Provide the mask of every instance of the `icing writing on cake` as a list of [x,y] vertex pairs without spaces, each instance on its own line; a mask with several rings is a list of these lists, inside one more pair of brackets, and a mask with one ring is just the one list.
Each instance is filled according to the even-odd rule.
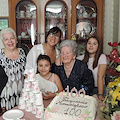
[[[64,97],[61,101],[57,102],[56,103],[56,104],[69,106],[78,107],[86,108],[88,106],[83,106],[87,104],[87,103],[88,102],[84,101],[80,102],[82,101],[70,100],[69,97]],[[83,104],[81,105],[79,107],[79,104]]]
[[[48,120],[94,120],[96,112],[97,107],[97,103],[96,99],[90,96],[86,96],[86,95],[83,97],[76,95],[78,96],[74,97],[71,96],[71,94],[70,92],[68,96],[67,93],[68,92],[62,92],[57,95],[46,109],[45,112],[45,119]],[[75,96],[75,93],[71,93],[74,95],[72,96]]]
[[78,91],[77,90],[75,87],[69,92],[69,86],[66,87],[68,88],[64,89],[68,91],[66,92],[62,92],[56,95],[56,96],[52,101],[48,107],[46,108],[45,113],[45,120],[94,120],[97,108],[97,106],[98,104],[96,99],[91,96],[85,95],[85,91],[86,90],[82,89]]
[[66,96],[67,97],[60,97],[62,98],[58,100],[60,101],[56,101],[56,106],[54,107],[59,106],[61,109],[62,107],[62,113],[64,114],[71,115],[80,116],[81,112],[81,107],[83,111],[83,109],[87,109],[88,105],[88,102],[86,101],[80,101],[75,99],[74,101],[74,99],[70,99],[70,98]]

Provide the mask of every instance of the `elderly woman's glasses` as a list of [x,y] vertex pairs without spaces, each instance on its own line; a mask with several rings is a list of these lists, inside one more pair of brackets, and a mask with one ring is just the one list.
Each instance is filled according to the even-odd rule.
[[51,36],[49,37],[56,37],[54,38],[59,39],[59,35],[52,33],[48,34]]
[[64,56],[64,55],[67,56],[71,55],[72,52],[67,52],[65,53],[61,52],[61,55]]

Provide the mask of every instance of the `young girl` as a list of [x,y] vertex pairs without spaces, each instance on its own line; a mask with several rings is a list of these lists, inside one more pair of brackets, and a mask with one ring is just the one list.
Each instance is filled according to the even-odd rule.
[[46,99],[53,98],[56,94],[55,95],[56,91],[58,93],[62,91],[63,89],[60,79],[57,74],[52,73],[50,72],[51,66],[51,61],[49,57],[50,56],[44,55],[42,55],[40,54],[37,59],[37,65],[38,73],[36,75],[36,79],[37,79],[39,83],[40,89],[43,93],[43,98]]
[[98,94],[99,99],[102,100],[104,99],[103,95],[105,91],[105,85],[104,78],[107,66],[107,60],[105,55],[101,53],[101,48],[99,40],[98,41],[97,37],[93,36],[89,38],[88,39],[86,45],[85,54],[81,56],[77,57],[79,59],[86,63],[87,63],[89,69],[92,70],[94,78],[94,82],[95,86],[93,90],[93,94]]

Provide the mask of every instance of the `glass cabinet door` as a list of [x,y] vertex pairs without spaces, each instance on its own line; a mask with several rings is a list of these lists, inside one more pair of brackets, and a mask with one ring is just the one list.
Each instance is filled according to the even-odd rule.
[[76,36],[76,41],[78,44],[78,55],[80,55],[84,54],[85,50],[85,45],[87,38],[93,35],[97,35],[102,42],[102,33],[101,35],[103,27],[102,28],[103,24],[103,23],[101,19],[103,14],[102,11],[103,13],[103,0],[76,0],[72,0],[72,37]]
[[76,33],[78,36],[78,40],[83,40],[88,38],[89,36],[97,34],[96,27],[97,29],[97,7],[94,1],[90,0],[82,0],[77,4],[76,9]]
[[23,47],[21,46],[25,47],[23,49],[26,47],[28,47],[29,50],[33,45],[35,45],[37,42],[37,38],[36,34],[37,36],[36,32],[37,34],[36,18],[36,7],[33,2],[28,0],[23,0],[25,1],[20,1],[16,6],[16,31],[18,39],[18,46]]
[[60,28],[62,32],[62,35],[61,40],[65,40],[67,37],[67,12],[66,3],[65,5],[64,1],[56,0],[51,0],[53,1],[49,1],[46,6],[45,11],[46,12],[45,15],[45,25],[46,29],[45,27],[46,34],[49,30],[49,29],[56,26]]

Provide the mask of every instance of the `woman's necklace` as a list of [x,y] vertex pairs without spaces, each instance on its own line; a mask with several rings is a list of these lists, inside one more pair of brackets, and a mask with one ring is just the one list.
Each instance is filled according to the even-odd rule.
[[45,47],[46,53],[51,53],[56,49],[48,50],[47,44],[45,44]]
[[47,78],[43,76],[40,76],[43,78],[47,80],[51,80],[50,79],[52,75],[52,73],[49,73],[48,78]]
[[47,80],[51,80],[50,79],[52,75],[52,73],[50,73],[49,78],[48,76]]

